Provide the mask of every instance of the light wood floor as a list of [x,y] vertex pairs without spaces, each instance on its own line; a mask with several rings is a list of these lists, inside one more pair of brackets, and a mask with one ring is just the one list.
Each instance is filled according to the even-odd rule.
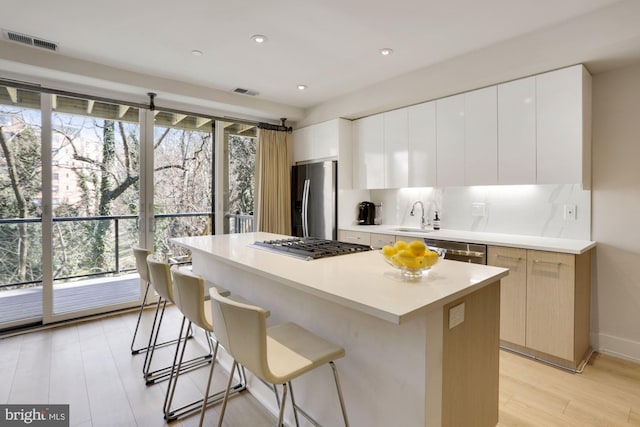
[[[0,403],[70,403],[71,426],[165,426],[161,411],[165,388],[165,383],[145,387],[141,372],[144,355],[130,355],[129,345],[135,321],[135,314],[128,314],[0,339]],[[640,365],[596,353],[582,374],[572,374],[502,351],[500,361],[500,427],[523,426],[581,426],[640,426]],[[276,420],[249,393],[231,399],[225,418],[225,426],[248,427],[273,426]],[[177,392],[179,404],[200,398],[206,382],[206,372],[204,368],[186,375]],[[217,419],[219,404],[207,410],[205,425],[213,425]],[[169,348],[158,352],[155,360],[159,367],[171,359]],[[197,426],[198,416],[174,422],[170,426]],[[176,309],[169,310],[167,324],[178,324],[179,316]],[[226,383],[222,370],[218,369],[214,384]],[[168,328],[164,338],[176,336],[177,329]],[[145,327],[150,324],[148,312]]]

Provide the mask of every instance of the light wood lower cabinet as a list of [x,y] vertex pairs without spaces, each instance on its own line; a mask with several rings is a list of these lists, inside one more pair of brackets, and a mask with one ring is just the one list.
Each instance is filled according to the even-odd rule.
[[501,280],[501,289],[500,294],[501,298],[500,311],[500,339],[522,346],[526,345],[525,339],[527,295],[527,249],[489,246],[487,253],[487,264],[509,269],[509,275]]
[[577,369],[589,352],[590,292],[590,275],[591,255],[590,251],[580,255],[489,246],[488,251],[488,264],[508,268],[511,274],[502,280],[501,299],[501,340],[504,346],[512,348],[570,369]]

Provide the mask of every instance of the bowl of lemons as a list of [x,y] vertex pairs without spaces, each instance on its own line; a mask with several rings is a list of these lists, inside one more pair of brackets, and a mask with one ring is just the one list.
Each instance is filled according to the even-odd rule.
[[422,240],[415,240],[410,242],[398,241],[392,246],[387,244],[381,249],[381,253],[388,264],[399,270],[404,278],[413,279],[421,278],[424,271],[428,270],[438,262],[443,253],[429,249]]

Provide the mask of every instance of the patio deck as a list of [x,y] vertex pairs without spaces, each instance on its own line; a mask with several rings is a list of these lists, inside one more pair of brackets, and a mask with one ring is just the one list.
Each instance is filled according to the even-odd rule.
[[[97,278],[82,280],[74,282],[54,285],[54,303],[53,312],[57,314],[94,308],[102,306],[106,306],[138,300],[140,295],[140,287],[139,276],[135,273],[116,277]],[[42,287],[0,291],[0,329],[2,329],[2,324],[23,319],[38,319],[42,317]]]

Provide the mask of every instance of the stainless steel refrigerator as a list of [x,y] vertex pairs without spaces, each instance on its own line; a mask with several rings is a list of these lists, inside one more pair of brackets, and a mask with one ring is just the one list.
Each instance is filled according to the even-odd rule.
[[337,240],[337,161],[327,161],[293,166],[292,171],[292,192],[291,203],[292,225],[292,235],[302,237],[313,237]]

